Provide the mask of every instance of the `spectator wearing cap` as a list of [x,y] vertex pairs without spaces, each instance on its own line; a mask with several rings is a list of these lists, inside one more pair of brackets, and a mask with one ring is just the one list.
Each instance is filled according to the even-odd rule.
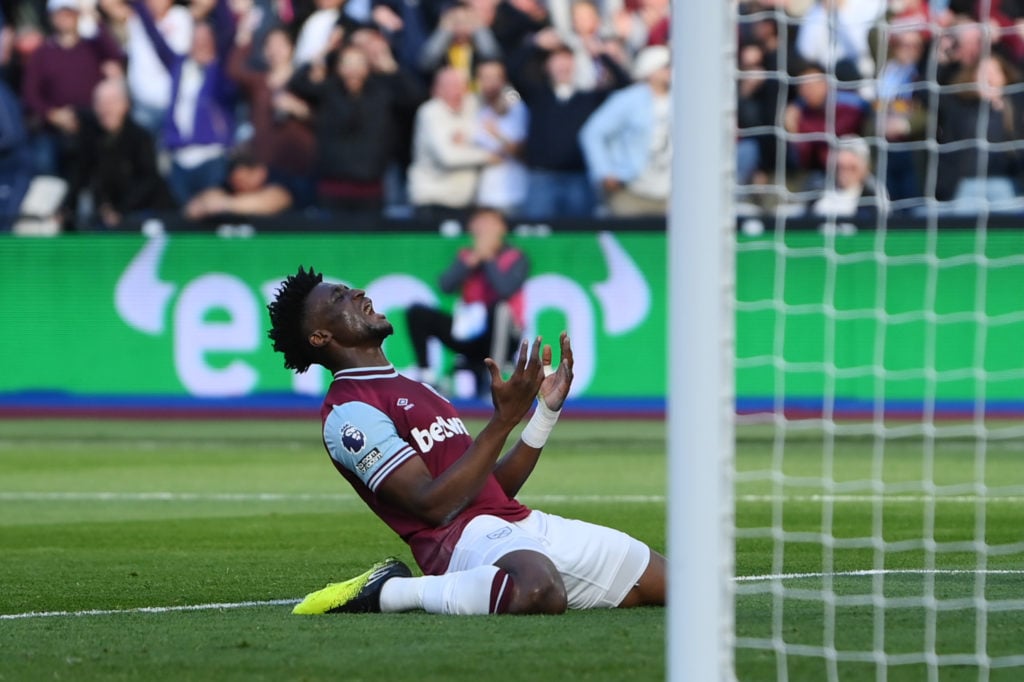
[[30,125],[35,131],[36,169],[39,174],[64,175],[74,162],[73,140],[78,128],[77,111],[90,107],[93,90],[103,77],[123,75],[123,53],[102,24],[93,38],[85,39],[80,36],[78,26],[80,12],[77,0],[48,0],[47,8],[53,29],[52,34],[28,59],[23,73],[22,94]]
[[[530,114],[524,150],[524,160],[528,169],[527,197],[522,210],[523,217],[530,219],[544,219],[564,217],[589,217],[593,215],[596,201],[579,141],[580,130],[589,117],[605,100],[610,92],[609,88],[578,89],[575,84],[575,55],[569,47],[559,44],[548,51],[545,63],[546,81],[537,82],[513,78],[513,83],[522,95]],[[632,82],[628,74],[613,60],[605,56],[604,64],[614,75],[614,87],[624,87]],[[510,73],[517,74],[515,67],[510,67]]]
[[664,215],[670,186],[671,147],[670,54],[666,46],[650,46],[639,52],[634,68],[636,84],[614,93],[591,115],[580,132],[580,140],[592,181],[601,188],[609,213],[619,216]]

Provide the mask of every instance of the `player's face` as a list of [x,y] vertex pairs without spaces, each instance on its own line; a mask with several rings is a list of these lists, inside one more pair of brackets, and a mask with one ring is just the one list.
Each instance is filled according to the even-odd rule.
[[385,338],[393,332],[393,326],[383,314],[375,311],[371,301],[362,289],[353,289],[344,285],[322,282],[310,293],[307,302],[307,319],[310,331],[327,330],[337,343],[345,347],[357,347],[375,344],[379,345]]

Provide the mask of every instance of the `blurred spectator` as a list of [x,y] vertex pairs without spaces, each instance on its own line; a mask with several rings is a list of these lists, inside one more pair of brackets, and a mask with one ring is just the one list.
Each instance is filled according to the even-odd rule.
[[[406,313],[406,321],[418,369],[418,380],[435,385],[439,382],[437,374],[428,364],[427,341],[433,337],[465,358],[476,374],[478,392],[486,396],[490,382],[483,360],[491,355],[494,338],[496,305],[507,300],[514,327],[522,329],[524,310],[522,288],[529,272],[529,263],[524,253],[506,242],[507,227],[504,217],[498,212],[488,208],[475,211],[469,221],[469,231],[472,236],[472,247],[460,249],[454,261],[440,277],[440,289],[446,293],[461,292],[453,314],[420,304],[413,305]],[[511,338],[510,348],[515,349],[519,338]],[[500,364],[509,358],[492,358]]]
[[991,56],[981,60],[976,68],[963,70],[954,80],[954,84],[970,86],[966,89],[942,95],[939,106],[937,142],[944,145],[959,142],[968,142],[950,150],[940,151],[936,195],[940,200],[955,199],[958,210],[973,212],[989,207],[989,202],[1010,201],[1019,195],[1021,175],[1024,169],[1019,150],[1005,147],[992,149],[988,145],[1003,145],[1019,141],[1024,135],[1024,94],[1018,90],[1008,91],[1006,86],[1020,82],[1018,71],[1001,57]]
[[251,145],[254,156],[269,168],[273,177],[289,189],[298,207],[302,208],[311,204],[316,196],[312,176],[315,156],[315,139],[311,125],[311,109],[308,103],[290,92],[287,87],[294,74],[292,41],[288,32],[282,27],[274,28],[266,34],[263,45],[263,60],[267,67],[264,72],[251,69],[252,58],[253,22],[244,20],[239,25],[234,48],[228,60],[228,74],[240,87],[249,102],[249,115],[253,130]]
[[664,215],[670,188],[671,162],[671,146],[670,55],[667,47],[660,45],[646,48],[639,53],[634,70],[636,84],[616,92],[594,111],[581,130],[580,139],[591,179],[601,187],[606,205],[613,216]]
[[604,64],[604,56],[614,60],[624,67],[629,61],[622,43],[603,29],[598,7],[592,0],[575,0],[571,7],[571,30],[565,33],[559,33],[560,40],[571,48],[575,55],[576,76],[575,85],[582,90],[611,85],[614,79]]
[[428,96],[428,90],[419,79],[415,65],[408,67],[399,62],[382,31],[373,27],[362,27],[351,33],[349,43],[364,51],[370,62],[371,74],[386,75],[392,63],[398,62],[398,72],[403,74],[409,88],[408,96],[393,109],[395,127],[393,135],[392,156],[384,178],[385,208],[406,216],[410,210],[408,197],[406,173],[411,161],[413,129],[417,108]]
[[974,16],[989,29],[994,50],[1015,64],[1020,64],[1024,59],[1024,4],[1019,0],[991,0],[985,1],[979,0],[974,8]]
[[234,122],[235,86],[226,73],[226,59],[234,39],[235,22],[225,0],[217,0],[210,21],[201,21],[195,25],[189,55],[182,57],[173,52],[157,28],[147,5],[140,0],[133,0],[133,6],[161,61],[170,73],[172,82],[172,104],[162,130],[163,146],[171,152],[170,188],[177,202],[182,205],[203,189],[218,186],[223,180],[228,166],[224,156],[234,138]]
[[355,26],[355,22],[345,16],[345,10],[348,6],[347,0],[316,0],[316,9],[302,24],[295,42],[294,60],[297,67],[322,59],[325,55],[338,47],[343,39],[346,27],[351,28]]
[[35,164],[37,173],[64,176],[74,161],[73,143],[78,127],[76,110],[90,107],[93,90],[104,76],[121,77],[123,54],[102,24],[95,37],[86,40],[80,37],[78,27],[79,13],[77,0],[47,0],[47,8],[53,29],[51,36],[31,54],[25,66],[23,78],[23,99],[31,127],[35,130]]
[[80,154],[74,171],[65,209],[73,214],[83,194],[93,210],[81,226],[87,229],[115,229],[126,215],[170,208],[173,204],[166,186],[158,171],[154,141],[149,133],[129,117],[130,103],[125,81],[120,79],[108,79],[98,84],[94,91],[92,112],[82,117],[79,135]]
[[835,74],[841,80],[849,81],[872,77],[875,72],[874,64],[868,40],[869,33],[884,16],[886,5],[885,0],[818,0],[800,22],[796,45],[796,49],[800,57],[807,62],[819,64]]
[[427,38],[436,26],[444,3],[440,0],[419,0],[412,2],[405,0],[374,0],[372,12],[373,24],[387,40],[398,63],[405,69],[418,72],[420,55]]
[[[920,31],[908,28],[898,28],[890,34],[889,46],[891,55],[878,74],[876,108],[879,113],[878,120],[885,138],[889,143],[899,143],[922,138],[926,131],[927,119],[925,100],[928,94],[926,89],[917,89],[921,78],[919,65],[924,56],[925,38]],[[885,154],[885,178],[889,196],[893,201],[922,196],[913,152],[908,149],[889,149]]]
[[502,0],[496,8],[492,31],[505,57],[509,58],[525,44],[533,34],[551,25],[547,5],[543,0]]
[[[128,58],[127,73],[128,86],[132,101],[132,116],[137,123],[155,135],[159,133],[171,102],[172,81],[170,73],[161,61],[139,17],[133,13],[125,0],[103,0],[102,5],[108,17],[125,24],[127,36],[126,49]],[[187,54],[192,43],[193,21],[192,15],[186,7],[174,4],[172,0],[144,0],[154,20],[157,29],[170,49],[180,58]]]
[[614,28],[616,34],[625,44],[631,54],[636,54],[647,45],[664,45],[668,43],[671,5],[670,0],[638,0],[635,9],[630,9],[628,4],[615,15]]
[[[777,110],[780,84],[778,77],[767,62],[764,48],[758,44],[748,44],[739,49],[739,70],[737,74],[737,123],[741,131],[754,128],[767,128],[774,125]],[[748,134],[741,135],[737,141],[737,183],[743,185],[751,183],[760,171],[775,168],[775,135],[762,133],[758,135]]]
[[0,80],[0,233],[9,232],[20,214],[21,205],[33,176],[32,155],[27,132],[24,125],[19,101],[6,82]]
[[[575,87],[575,57],[570,48],[557,44],[548,54],[546,60],[547,82],[512,81],[521,93],[530,112],[524,159],[529,171],[527,198],[521,214],[528,219],[543,219],[563,217],[588,217],[593,215],[596,201],[578,138],[581,127],[606,98],[611,88],[580,90]],[[632,81],[616,62],[604,55],[604,64],[614,76],[614,87],[623,87]]]
[[887,203],[884,193],[880,195],[870,171],[870,151],[865,141],[858,137],[847,137],[840,140],[837,148],[833,150],[835,170],[834,182],[827,185],[820,198],[808,207],[811,214],[827,217],[867,220],[876,218],[880,211],[885,212]]
[[452,6],[442,14],[438,26],[429,37],[421,52],[419,66],[423,73],[431,76],[443,66],[448,66],[462,72],[468,81],[472,79],[476,63],[485,59],[497,59],[502,56],[498,43],[490,28],[482,23],[479,15],[473,7],[467,4],[458,3]]
[[373,65],[365,51],[354,45],[346,45],[330,67],[319,61],[300,69],[289,84],[290,89],[311,104],[314,110],[317,151],[316,166],[318,175],[317,196],[321,207],[349,212],[379,213],[383,205],[383,177],[395,155],[395,142],[398,135],[398,114],[400,110],[413,108],[422,100],[422,89],[414,76],[401,70],[388,49],[377,53]]
[[799,169],[819,176],[825,170],[830,148],[829,136],[861,135],[868,111],[868,104],[854,92],[835,88],[823,69],[816,65],[810,65],[801,70],[797,88],[798,98],[786,107],[784,118],[785,130],[791,134],[805,135],[811,138],[794,141],[791,146],[791,154],[796,165]]
[[185,216],[192,220],[200,220],[211,217],[222,216],[251,217],[258,216],[270,216],[286,210],[292,205],[292,198],[286,187],[271,180],[268,166],[249,151],[243,151],[233,158],[224,187],[210,188],[201,192],[188,202],[184,209]]
[[412,161],[409,171],[409,190],[411,202],[421,213],[438,214],[466,209],[474,200],[481,169],[485,164],[501,161],[498,155],[475,144],[479,105],[477,99],[469,92],[468,81],[462,69],[449,66],[441,69],[435,77],[432,98],[419,107],[415,121]]
[[991,49],[991,41],[986,38],[986,31],[983,25],[975,22],[964,16],[958,16],[953,22],[940,36],[937,48],[938,66],[937,64],[936,78],[939,84],[946,85],[963,72],[975,69],[985,51]]
[[503,64],[498,61],[483,61],[477,67],[480,104],[477,129],[474,139],[476,145],[501,159],[497,162],[486,166],[482,169],[476,194],[477,205],[495,208],[507,214],[516,211],[525,199],[527,187],[527,171],[521,160],[522,145],[526,137],[529,117],[528,110],[516,91],[509,85]]
[[889,5],[890,16],[889,21],[890,29],[898,31],[906,31],[910,30],[919,32],[926,40],[931,38],[932,24],[941,21],[941,12],[933,12],[929,0],[890,0]]

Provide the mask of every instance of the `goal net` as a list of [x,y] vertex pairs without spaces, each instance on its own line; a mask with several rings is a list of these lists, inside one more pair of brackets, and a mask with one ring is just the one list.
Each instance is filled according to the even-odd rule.
[[737,94],[735,365],[736,379],[734,669],[739,680],[1024,680],[1024,203],[1020,181],[1024,176],[1024,16],[1015,16],[1018,3],[857,0],[733,2],[737,38],[734,87]]

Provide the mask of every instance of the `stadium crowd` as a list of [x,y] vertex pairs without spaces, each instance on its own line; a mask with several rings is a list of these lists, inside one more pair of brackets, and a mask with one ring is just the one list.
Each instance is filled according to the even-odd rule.
[[747,208],[869,219],[882,213],[911,215],[976,214],[982,211],[1024,214],[1021,181],[1024,177],[1024,98],[1020,76],[1024,60],[1024,2],[1013,0],[752,0],[741,3],[737,90],[738,102],[737,177]]
[[[119,227],[126,218],[171,211],[193,221],[226,215],[265,216],[290,211],[358,216],[460,216],[476,205],[528,219],[662,214],[669,194],[671,141],[669,0],[186,0],[4,0],[0,50],[0,231],[9,231],[19,218],[49,219],[65,230],[104,230]],[[1018,69],[1024,64],[1024,2],[1017,0],[745,0],[739,2],[737,189],[744,208],[867,217],[881,212],[922,210],[931,200],[966,211],[1017,205],[1024,124]]]

